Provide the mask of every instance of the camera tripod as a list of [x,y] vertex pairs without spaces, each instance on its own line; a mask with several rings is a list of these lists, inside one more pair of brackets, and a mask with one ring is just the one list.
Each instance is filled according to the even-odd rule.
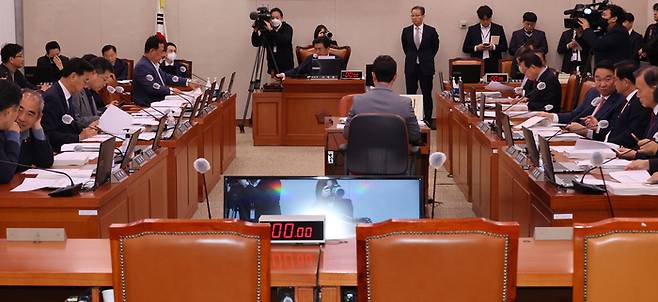
[[244,128],[246,123],[246,119],[249,109],[250,104],[254,91],[261,88],[261,84],[263,67],[266,54],[269,54],[277,74],[280,71],[270,44],[265,36],[266,32],[259,28],[261,43],[257,51],[255,61],[253,67],[248,90],[248,94],[244,110],[242,120],[239,126],[240,133],[245,133]]

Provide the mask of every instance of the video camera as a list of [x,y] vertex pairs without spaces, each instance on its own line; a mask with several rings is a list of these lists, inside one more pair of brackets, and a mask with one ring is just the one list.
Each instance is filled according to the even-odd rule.
[[255,27],[259,30],[263,31],[267,28],[266,27],[265,23],[271,21],[272,17],[268,8],[266,7],[258,7],[255,11],[251,12],[249,16],[251,20],[254,20],[254,27]]
[[607,27],[607,22],[603,19],[601,15],[610,0],[605,0],[599,3],[585,4],[577,4],[573,9],[565,10],[563,15],[567,15],[570,17],[564,19],[564,24],[565,28],[573,29],[580,28],[581,26],[578,21],[578,18],[583,18],[587,19],[590,24],[592,29],[596,31],[605,31]]

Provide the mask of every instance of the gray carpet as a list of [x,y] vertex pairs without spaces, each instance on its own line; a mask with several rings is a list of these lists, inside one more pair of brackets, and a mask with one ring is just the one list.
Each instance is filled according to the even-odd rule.
[[[262,175],[315,176],[324,175],[323,154],[323,147],[283,147],[253,146],[251,128],[245,128],[246,133],[242,134],[236,129],[237,135],[237,156],[224,175]],[[448,173],[443,169],[437,173],[437,183],[436,192],[437,200],[443,203],[436,206],[435,216],[443,218],[459,218],[475,216],[471,208],[471,204],[466,201],[463,194],[455,185],[453,179],[448,177]],[[210,189],[210,205],[213,218],[221,218],[223,211],[223,185],[221,181],[214,188]],[[206,204],[199,204],[199,208],[192,218],[199,219],[207,218]],[[428,194],[432,193],[433,172],[430,172],[430,186]],[[432,146],[433,152],[436,146],[433,142]],[[437,137],[433,130],[432,138]]]

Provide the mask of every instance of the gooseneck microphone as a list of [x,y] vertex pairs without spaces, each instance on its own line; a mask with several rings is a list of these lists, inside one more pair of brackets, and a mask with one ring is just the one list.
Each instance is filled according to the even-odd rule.
[[82,183],[78,184],[75,184],[70,176],[66,173],[59,171],[25,165],[16,162],[1,160],[0,159],[0,163],[10,164],[30,169],[35,169],[49,172],[66,176],[70,180],[70,185],[60,188],[58,188],[47,194],[52,197],[71,197],[77,195],[80,191],[82,187]]
[[[605,193],[607,198],[608,207],[611,217],[614,219],[615,215],[610,196],[608,191],[604,173],[603,174],[602,166],[616,158],[609,159],[611,160],[604,161],[603,155],[599,152],[593,152],[591,160],[592,167],[585,171],[581,177],[580,181],[573,180],[574,188],[577,192],[580,192],[586,194],[600,194]],[[585,176],[595,169],[599,169],[603,183],[603,188],[596,185],[584,183]]]
[[436,201],[435,196],[436,190],[436,186],[437,172],[445,163],[447,159],[446,155],[444,153],[440,152],[435,152],[430,155],[429,160],[429,164],[434,170],[434,175],[432,195],[431,204],[432,202],[432,209],[431,218],[434,218],[434,210]]
[[210,207],[209,202],[209,198],[206,181],[205,173],[206,173],[211,170],[211,166],[208,160],[204,158],[198,158],[193,162],[193,166],[197,173],[201,174],[203,178],[204,188],[207,207],[208,213],[208,219],[212,219]]

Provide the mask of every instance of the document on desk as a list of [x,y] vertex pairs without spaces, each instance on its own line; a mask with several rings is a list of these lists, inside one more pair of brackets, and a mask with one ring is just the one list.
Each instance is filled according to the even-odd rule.
[[115,106],[109,105],[105,111],[100,118],[98,127],[105,132],[117,135],[125,133],[124,129],[127,129],[131,128],[132,122],[133,119],[131,115]]
[[616,195],[636,196],[637,195],[658,195],[658,185],[654,184],[640,183],[633,183],[631,184],[627,183],[607,182],[607,187],[610,193]]
[[534,126],[546,126],[548,125],[547,121],[548,122],[547,118],[540,116],[535,116],[533,117],[532,117],[520,124],[515,126],[514,127],[515,130],[520,130],[524,127],[526,128],[530,128]]
[[[520,112],[528,112],[529,109],[528,108],[527,104],[516,104],[512,105],[508,104],[504,104],[503,106],[502,104],[502,109],[504,110]],[[513,107],[510,109],[508,108]]]
[[645,183],[651,177],[649,173],[645,170],[632,170],[630,171],[626,171],[610,172],[609,175],[620,183],[625,184],[641,184]]
[[[53,166],[82,166],[92,159],[91,152],[64,152],[58,154],[54,156],[54,162]],[[97,153],[95,153],[97,157]]]
[[493,81],[486,85],[485,88],[487,90],[502,92],[510,92],[514,91],[514,88],[510,86],[502,84],[502,83],[494,81]]
[[585,139],[581,139],[577,141],[574,147],[574,150],[595,150],[608,149],[612,148],[617,149],[619,148],[619,145],[618,145],[611,143],[602,142],[593,140]]
[[156,135],[156,132],[143,132],[139,134],[139,140],[149,141],[154,139]]
[[600,152],[604,158],[604,159],[608,159],[615,158],[616,154],[609,148],[603,149],[590,149],[578,150],[573,147],[575,146],[551,146],[551,150],[558,152],[565,153],[568,158],[575,159],[580,159],[584,160],[591,159],[593,152]]
[[160,122],[152,118],[133,118],[132,123],[134,125],[154,126],[158,126]]
[[[65,187],[70,185],[70,180],[66,177],[62,176],[62,178],[25,178],[21,184],[9,191],[12,192],[25,192],[48,188],[58,188]],[[72,178],[74,184],[84,184],[92,180],[89,178]]]
[[[23,172],[23,174],[32,175],[36,175],[36,178],[45,179],[51,179],[68,178],[64,175],[48,171],[37,169],[30,169]],[[65,173],[73,178],[84,178],[88,179],[92,177],[93,171],[92,169],[49,169],[55,171]]]
[[[112,138],[112,136],[107,134],[98,134],[94,136],[83,140],[81,141],[83,142],[102,142],[108,139]],[[100,147],[100,143],[96,144]],[[68,143],[67,145],[69,145]],[[63,149],[62,151],[64,151]]]
[[63,152],[98,152],[100,149],[100,143],[68,143],[70,144],[66,144],[62,145],[61,150]]
[[[606,163],[602,166],[605,169],[622,169],[627,166],[630,162],[630,161],[623,159],[615,159],[611,161]],[[591,160],[580,160],[575,163],[579,166],[592,167]]]

